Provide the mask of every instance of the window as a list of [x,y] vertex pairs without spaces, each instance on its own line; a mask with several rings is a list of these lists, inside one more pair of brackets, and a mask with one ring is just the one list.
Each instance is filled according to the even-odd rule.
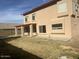
[[35,14],[36,13],[32,14],[32,20],[35,20]]
[[75,4],[75,11],[78,12],[78,6],[79,5]]
[[32,26],[33,32],[36,32],[36,24],[33,24]]
[[28,18],[28,16],[25,17],[25,22],[27,22]]
[[44,25],[40,26],[39,27],[39,32],[42,33],[46,33],[46,26]]
[[58,9],[58,13],[65,12],[67,12],[67,3],[60,3],[62,4],[58,4],[57,9]]
[[25,27],[24,28],[24,32],[30,32],[30,29],[28,25]]
[[62,23],[58,23],[60,24],[52,24],[52,28],[53,30],[62,29]]

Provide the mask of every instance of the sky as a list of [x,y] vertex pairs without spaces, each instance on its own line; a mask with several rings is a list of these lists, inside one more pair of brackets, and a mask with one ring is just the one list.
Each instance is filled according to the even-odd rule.
[[36,8],[35,7],[47,2],[47,0],[0,0],[0,23],[23,23],[23,20],[24,18],[22,14],[25,12],[26,12],[32,9],[32,8]]

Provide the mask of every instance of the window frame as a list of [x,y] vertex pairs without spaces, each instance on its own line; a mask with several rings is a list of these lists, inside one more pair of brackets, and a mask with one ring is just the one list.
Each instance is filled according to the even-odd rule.
[[39,28],[39,32],[42,33],[46,33],[46,25],[40,25]]
[[68,11],[67,3],[65,2],[61,2],[63,3],[59,3],[57,6],[57,12],[59,13],[63,13]]
[[32,15],[32,19],[34,22],[35,18],[35,13],[33,13]]
[[55,23],[57,24],[52,24],[52,30],[58,30],[63,29],[63,23]]
[[29,21],[28,20],[28,16],[25,16],[25,22]]

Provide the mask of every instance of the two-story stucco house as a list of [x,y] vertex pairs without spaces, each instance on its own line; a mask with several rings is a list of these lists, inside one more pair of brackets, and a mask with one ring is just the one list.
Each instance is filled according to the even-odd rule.
[[25,24],[16,26],[15,30],[15,34],[18,35],[17,30],[19,28],[21,28],[21,36],[25,35],[30,36],[31,36],[31,37],[36,35],[37,36],[48,38],[57,39],[69,39],[73,38],[74,39],[78,39],[79,35],[79,0],[50,0],[50,1],[39,6],[29,11],[24,13],[23,16],[25,17],[24,22],[24,23]]

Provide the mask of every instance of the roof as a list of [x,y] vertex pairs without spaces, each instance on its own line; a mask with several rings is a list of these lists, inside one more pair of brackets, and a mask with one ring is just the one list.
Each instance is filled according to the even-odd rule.
[[14,29],[14,26],[19,25],[15,23],[0,23],[0,29]]
[[27,24],[23,24],[17,25],[14,27],[19,27],[28,25],[33,24],[37,24],[35,23],[29,23]]
[[55,4],[59,1],[61,0],[52,0],[39,6],[27,12],[23,13],[23,17],[24,16],[37,11],[43,9],[47,7]]

